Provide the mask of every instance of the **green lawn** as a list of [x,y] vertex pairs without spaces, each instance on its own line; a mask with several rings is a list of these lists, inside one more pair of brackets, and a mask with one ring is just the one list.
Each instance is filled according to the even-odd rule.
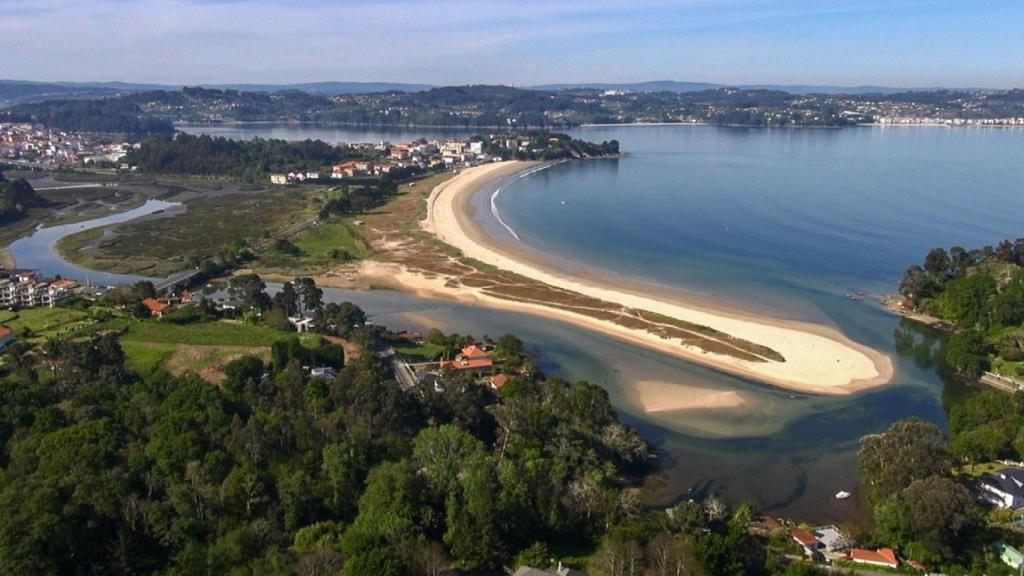
[[271,345],[275,342],[295,334],[260,325],[249,325],[234,321],[219,321],[181,325],[153,320],[134,323],[122,338],[122,342],[139,342],[173,344],[238,346],[256,347]]
[[30,331],[29,339],[44,339],[56,336],[69,336],[77,330],[88,327],[94,323],[88,312],[75,309],[56,307],[54,308],[35,308],[23,309],[16,312],[6,311],[0,312],[0,325],[4,325],[10,328],[15,332],[16,336],[25,337],[26,331]]
[[[290,239],[300,252],[296,255],[281,253],[271,250],[261,254],[254,268],[258,271],[288,275],[313,274],[323,273],[336,268],[348,261],[367,257],[370,253],[369,248],[360,237],[352,224],[341,221],[334,221],[319,224]],[[341,253],[332,255],[335,250]]]
[[137,373],[143,376],[148,376],[167,363],[177,349],[177,344],[166,344],[122,341],[122,348],[128,361],[128,366]]
[[410,362],[425,362],[439,360],[444,350],[442,346],[426,343],[416,345],[410,344],[393,347],[396,353],[402,358]]
[[305,253],[311,256],[327,257],[328,252],[333,249],[343,250],[355,258],[362,258],[369,255],[369,250],[347,222],[327,222],[316,225],[291,241]]
[[992,366],[992,371],[1001,375],[1013,378],[1024,378],[1024,362],[1015,362],[1006,360],[1000,357],[996,357],[993,361]]

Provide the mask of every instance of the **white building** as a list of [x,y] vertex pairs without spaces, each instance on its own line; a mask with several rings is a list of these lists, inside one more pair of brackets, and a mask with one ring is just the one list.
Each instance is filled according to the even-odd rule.
[[1016,468],[1004,468],[996,472],[985,475],[978,483],[979,494],[982,499],[1002,509],[1015,509],[1024,505],[1024,469]]
[[71,280],[40,281],[34,274],[20,273],[12,277],[0,280],[0,307],[8,308],[15,307],[53,307],[58,303],[72,296],[74,290],[78,285]]

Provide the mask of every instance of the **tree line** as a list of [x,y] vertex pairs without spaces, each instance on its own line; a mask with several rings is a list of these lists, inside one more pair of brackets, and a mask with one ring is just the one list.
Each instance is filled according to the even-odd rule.
[[0,112],[0,120],[7,122],[25,122],[41,124],[51,128],[73,132],[88,132],[142,135],[174,132],[174,126],[170,120],[154,116],[143,111],[138,105],[123,97],[111,97],[96,99],[67,99],[49,100],[17,105]]
[[289,141],[274,139],[237,140],[220,137],[179,133],[174,135],[162,135],[150,137],[142,142],[140,147],[129,152],[126,162],[137,167],[141,172],[164,174],[188,174],[232,177],[253,180],[261,178],[267,173],[297,170],[320,170],[347,159],[361,158],[362,154],[345,147],[334,146],[319,140]]
[[901,294],[912,309],[932,315],[948,322],[956,328],[946,347],[945,358],[954,369],[969,376],[977,376],[997,364],[1016,374],[1014,363],[1024,361],[1024,331],[1020,330],[1024,322],[1024,238],[1013,241],[1005,240],[995,245],[973,250],[955,246],[948,251],[942,248],[932,249],[922,264],[909,267],[902,277],[899,288]]

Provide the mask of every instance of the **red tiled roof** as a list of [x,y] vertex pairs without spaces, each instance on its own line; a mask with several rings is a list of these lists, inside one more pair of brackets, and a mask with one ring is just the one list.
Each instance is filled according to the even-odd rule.
[[460,357],[455,360],[441,363],[443,367],[448,367],[459,370],[489,369],[493,367],[493,362],[489,357],[483,358],[464,358]]
[[142,304],[146,306],[152,313],[161,313],[169,307],[169,304],[162,302],[153,298],[147,298],[142,300]]
[[442,362],[442,367],[449,367],[458,370],[470,370],[491,369],[493,366],[493,362],[488,353],[478,346],[474,344],[462,349],[461,353],[457,356],[455,360],[447,362]]
[[488,353],[479,347],[475,344],[473,344],[463,348],[460,355],[464,358],[470,359],[481,358],[489,358]]
[[50,285],[59,288],[77,286],[77,283],[71,280],[67,279],[61,279],[52,281]]
[[822,544],[819,539],[806,529],[798,528],[793,528],[791,531],[791,536],[803,546],[812,546],[816,547]]
[[506,374],[502,373],[494,376],[490,379],[490,384],[496,389],[500,389],[511,380],[511,377]]
[[876,551],[861,549],[853,549],[850,553],[851,560],[855,562],[860,562],[882,564],[888,565],[894,567],[898,567],[899,562],[894,551],[889,548],[882,548]]
[[9,328],[5,326],[0,326],[0,338],[5,338],[13,334],[13,331]]

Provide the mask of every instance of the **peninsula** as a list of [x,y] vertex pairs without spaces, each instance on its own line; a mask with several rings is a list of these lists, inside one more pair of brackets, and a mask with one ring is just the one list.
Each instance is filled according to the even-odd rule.
[[[552,317],[735,375],[796,391],[833,395],[848,394],[887,383],[894,375],[890,358],[855,342],[829,326],[762,317],[667,295],[650,295],[650,291],[597,278],[573,276],[558,270],[550,261],[528,250],[495,240],[475,220],[469,200],[474,193],[499,181],[538,167],[538,162],[506,161],[467,168],[456,176],[435,186],[428,197],[425,218],[419,223],[423,236],[381,233],[373,243],[388,254],[383,260],[362,262],[359,275],[378,284],[429,296],[450,298]],[[665,410],[666,406],[687,407],[664,397],[643,402],[648,411]],[[431,250],[431,238],[457,250],[461,255],[453,256],[450,250]]]

